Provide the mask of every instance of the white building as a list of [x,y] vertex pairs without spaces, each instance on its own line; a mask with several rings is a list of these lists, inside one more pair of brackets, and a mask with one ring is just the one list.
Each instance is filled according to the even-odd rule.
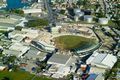
[[33,42],[32,40],[32,46],[33,46],[39,49],[47,52],[51,52],[55,51],[55,46],[47,44],[46,42],[34,40]]
[[42,11],[42,9],[23,9],[24,13],[24,14],[35,13],[41,13]]
[[40,61],[44,61],[42,60],[46,59],[46,57],[47,53],[42,52],[34,47],[31,46],[29,50],[25,53],[24,57],[27,59],[36,60],[38,57]]
[[76,13],[76,15],[80,17],[84,16],[84,12],[80,12]]
[[107,69],[111,69],[117,61],[117,57],[111,54],[104,53],[100,53],[96,51],[87,59],[86,63],[89,64],[91,64],[91,66],[102,68]]
[[33,39],[37,37],[39,34],[39,30],[28,28],[22,28],[22,30],[20,31],[26,32],[25,36]]
[[84,15],[84,21],[88,21],[86,22],[91,23],[93,20],[93,16],[88,15]]
[[54,64],[61,65],[65,66],[69,60],[70,58],[70,56],[61,54],[53,54],[51,58],[48,60],[48,64]]
[[75,8],[74,11],[75,14],[77,14],[81,12],[82,11],[78,8]]
[[38,3],[43,2],[43,0],[38,0]]
[[108,24],[108,19],[106,18],[99,18],[99,21],[97,21],[101,24],[105,24],[103,25]]
[[15,30],[15,25],[7,23],[0,23],[0,30],[3,31],[8,31]]
[[19,22],[16,26],[26,27],[25,26],[25,22],[27,22],[29,21],[24,18],[22,18],[20,24]]
[[19,51],[20,52],[24,54],[25,53],[31,48],[20,43],[14,43],[8,48],[11,50]]
[[59,27],[52,27],[51,30],[52,34],[58,34],[59,32]]
[[74,73],[76,69],[77,68],[75,64],[76,62],[76,57],[72,56],[72,57],[68,55],[58,54],[53,54],[53,56],[48,60],[48,64],[52,64],[53,65],[49,68],[48,73],[54,74],[51,76],[54,78],[64,78],[62,77],[66,76],[72,72]]
[[12,56],[11,55],[13,56],[20,57],[24,54],[22,52],[14,50],[4,49],[3,52],[4,55]]
[[76,22],[79,21],[79,16],[74,16],[74,19]]
[[24,38],[27,37],[31,39],[32,39],[36,38],[39,34],[39,30],[36,30],[28,28],[24,28],[20,31],[13,31],[8,34],[9,38],[14,38],[18,36],[20,36]]

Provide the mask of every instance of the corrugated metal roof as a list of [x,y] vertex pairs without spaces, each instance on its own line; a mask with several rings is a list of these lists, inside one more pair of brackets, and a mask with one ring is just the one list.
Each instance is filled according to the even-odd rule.
[[61,64],[65,65],[68,60],[69,60],[70,56],[66,55],[58,54],[53,54],[53,55],[49,60],[48,62],[57,63],[57,64]]

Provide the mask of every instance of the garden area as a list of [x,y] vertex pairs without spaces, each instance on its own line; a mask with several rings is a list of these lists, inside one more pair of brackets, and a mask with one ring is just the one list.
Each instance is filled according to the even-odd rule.
[[37,19],[33,20],[29,20],[26,25],[26,26],[36,28],[40,29],[43,28],[49,24],[48,20],[44,19]]
[[96,42],[96,40],[94,39],[87,38],[78,36],[70,35],[64,35],[66,36],[62,36],[54,38],[55,43],[57,48],[61,49],[62,50],[71,50],[77,48],[88,48],[92,46],[92,44],[95,44]]
[[[21,71],[17,71],[13,72],[12,70],[12,72],[4,71],[0,71],[0,80],[49,80],[53,80],[53,79],[45,77],[46,76],[39,76],[41,77],[37,76],[36,76],[27,72]],[[34,78],[35,79],[33,79],[33,78]]]

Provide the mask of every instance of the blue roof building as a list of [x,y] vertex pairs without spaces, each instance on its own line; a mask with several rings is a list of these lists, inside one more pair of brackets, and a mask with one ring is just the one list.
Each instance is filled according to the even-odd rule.
[[94,74],[90,74],[88,78],[85,80],[95,80],[98,75]]

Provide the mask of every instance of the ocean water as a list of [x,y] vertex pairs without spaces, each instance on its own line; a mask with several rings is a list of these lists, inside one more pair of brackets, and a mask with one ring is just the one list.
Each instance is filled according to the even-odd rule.
[[15,9],[22,8],[26,6],[28,6],[27,0],[7,0],[7,9]]

